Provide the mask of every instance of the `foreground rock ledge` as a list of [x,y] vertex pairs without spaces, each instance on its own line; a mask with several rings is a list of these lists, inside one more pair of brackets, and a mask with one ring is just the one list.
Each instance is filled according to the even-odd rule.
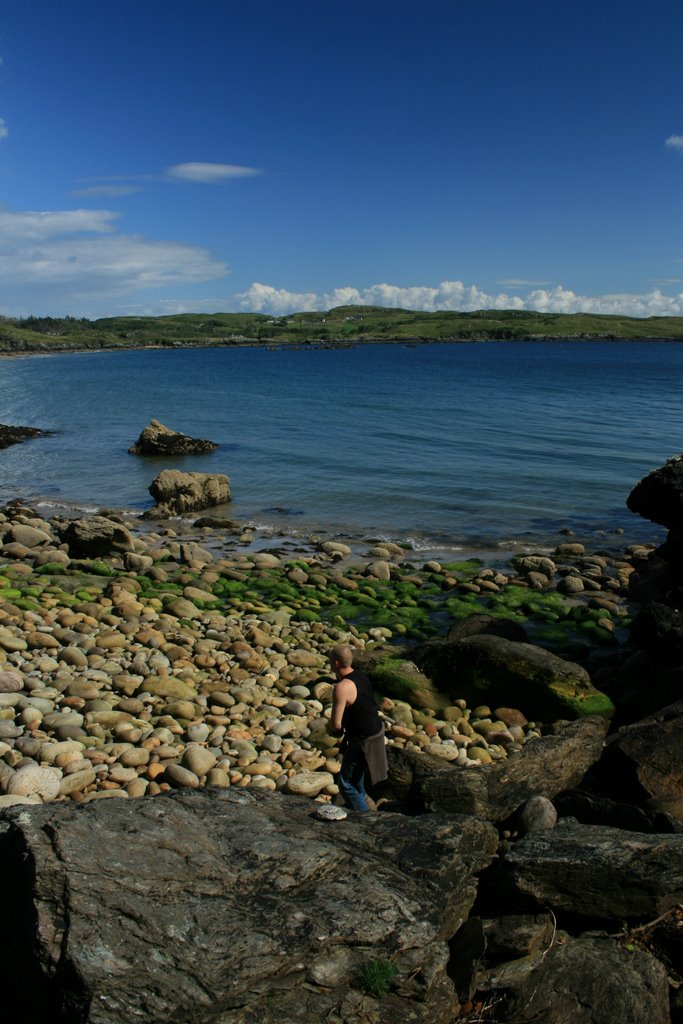
[[[107,800],[83,806],[67,803],[6,810],[0,832],[1,875],[14,881],[4,898],[7,926],[0,937],[0,983],[5,1007],[11,1005],[25,1021],[43,1020],[61,1024],[164,1024],[259,1024],[275,1018],[279,1024],[325,1021],[335,1024],[388,1023],[445,1024],[453,1018],[454,991],[447,974],[448,942],[469,914],[477,890],[473,874],[490,864],[498,843],[494,827],[473,818],[428,816],[411,820],[389,813],[352,816],[337,822],[318,821],[310,800],[267,793],[187,790],[145,801]],[[391,993],[378,1001],[364,992],[360,981],[364,965],[389,958],[398,970]]]

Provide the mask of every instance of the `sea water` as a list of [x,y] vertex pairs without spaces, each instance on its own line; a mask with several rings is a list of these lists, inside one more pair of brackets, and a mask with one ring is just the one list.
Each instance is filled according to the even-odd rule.
[[[623,529],[623,540],[660,539],[663,532],[626,510],[630,488],[646,473],[683,449],[683,345],[664,342],[488,342],[471,344],[373,345],[325,350],[309,347],[298,349],[227,348],[122,351],[0,359],[1,422],[12,425],[37,426],[57,433],[0,451],[0,500],[20,498],[50,506],[119,508],[139,512],[152,505],[148,485],[164,467],[230,475],[233,500],[225,515],[299,533],[314,531],[400,540],[422,550],[553,544],[570,530],[582,538],[608,537]],[[174,459],[131,456],[127,450],[152,418],[194,437],[209,438],[220,445],[212,454]]]

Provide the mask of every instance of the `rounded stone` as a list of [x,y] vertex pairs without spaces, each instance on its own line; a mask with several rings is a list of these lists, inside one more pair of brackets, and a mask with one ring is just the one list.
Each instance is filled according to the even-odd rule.
[[303,716],[306,714],[306,706],[301,701],[293,700],[288,700],[283,709],[284,713],[288,715]]
[[468,751],[468,755],[471,760],[475,760],[482,764],[488,764],[492,763],[493,759],[490,754],[489,751],[479,746],[471,746]]
[[137,779],[137,773],[134,767],[127,767],[118,761],[109,768],[108,777],[110,781],[122,784],[126,784]]
[[132,747],[125,750],[119,755],[119,762],[127,768],[133,768],[148,764],[150,755],[148,750],[141,748]]
[[285,787],[287,792],[292,794],[312,797],[316,796],[324,789],[328,786],[334,784],[334,778],[331,773],[325,772],[302,772],[289,778]]
[[229,778],[226,772],[219,768],[213,768],[207,773],[206,780],[206,784],[223,788],[229,787]]
[[60,791],[61,776],[57,771],[51,768],[29,765],[17,770],[7,783],[7,794],[28,797],[35,796],[39,797],[44,801],[54,800],[58,795]]
[[195,725],[189,726],[186,731],[188,738],[191,742],[204,743],[208,738],[211,733],[211,726],[205,723],[201,723]]
[[46,742],[41,745],[40,754],[41,759],[49,764],[54,764],[56,758],[62,754],[73,751],[82,754],[84,748],[84,744],[77,740],[68,740],[59,742]]
[[0,720],[0,739],[5,740],[17,738],[23,734],[24,728],[25,727],[16,725],[11,720]]
[[206,775],[211,769],[215,767],[217,760],[216,756],[204,747],[190,743],[185,750],[182,760],[182,767],[199,778]]
[[21,691],[24,685],[23,678],[19,673],[11,670],[2,670],[0,673],[0,693],[11,693]]
[[59,795],[68,795],[73,792],[80,792],[95,781],[96,774],[93,768],[87,768],[65,775],[61,780],[59,786]]
[[335,821],[342,820],[348,817],[348,813],[344,808],[331,804],[321,804],[314,813],[315,817],[323,821]]
[[199,784],[199,777],[191,770],[178,764],[170,764],[165,769],[164,776],[171,784],[178,788],[188,787],[191,788],[198,788]]
[[554,828],[557,821],[557,812],[552,802],[546,797],[539,795],[534,795],[527,800],[519,812],[519,821],[521,829],[526,833]]
[[311,694],[310,690],[306,687],[302,685],[295,685],[289,688],[288,692],[289,698],[304,700],[310,698]]
[[288,664],[297,667],[322,667],[325,659],[319,653],[300,649],[287,651],[286,658]]

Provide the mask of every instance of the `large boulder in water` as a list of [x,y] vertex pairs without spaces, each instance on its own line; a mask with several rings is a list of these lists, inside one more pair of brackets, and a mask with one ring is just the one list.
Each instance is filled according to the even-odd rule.
[[158,475],[150,486],[149,490],[157,505],[143,514],[143,518],[156,519],[191,513],[198,510],[227,503],[231,500],[229,476],[222,474],[206,474],[167,469]]
[[609,698],[593,687],[590,677],[582,666],[563,659],[535,645],[488,634],[478,634],[454,641],[446,640],[431,640],[413,651],[413,660],[432,679],[440,690],[471,702],[520,707],[532,719],[552,720],[599,714],[610,718],[615,709]]
[[185,434],[172,430],[154,418],[148,426],[144,428],[137,441],[128,450],[130,454],[149,455],[172,455],[179,456],[208,453],[216,449],[219,445],[209,440],[192,438]]
[[635,560],[635,570],[628,581],[631,599],[643,603],[633,623],[631,638],[635,647],[648,653],[650,663],[643,672],[642,695],[645,699],[635,704],[636,710],[648,709],[668,703],[680,693],[680,680],[670,674],[680,674],[683,667],[683,617],[680,610],[683,606],[683,455],[678,455],[651,472],[634,487],[627,500],[628,508],[642,516],[668,528],[667,540],[656,551],[645,552]]
[[664,465],[652,471],[633,488],[627,499],[627,505],[630,510],[677,533],[683,533],[683,455],[677,455],[668,460]]
[[[0,833],[0,870],[11,882],[3,901],[8,925],[0,930],[0,982],[4,1009],[25,1021],[101,1024],[182,1022],[186,1024],[249,1024],[338,1021],[348,1024],[387,1024],[390,1020],[418,1024],[448,1024],[453,1018],[454,990],[448,974],[449,940],[468,916],[476,894],[475,874],[491,863],[499,841],[494,827],[476,818],[427,816],[407,822],[404,816],[389,813],[358,815],[331,822],[317,820],[307,799],[251,790],[185,790],[150,800],[102,800],[79,806],[71,801],[6,810]],[[389,968],[385,996],[372,999],[362,978],[379,963]]]

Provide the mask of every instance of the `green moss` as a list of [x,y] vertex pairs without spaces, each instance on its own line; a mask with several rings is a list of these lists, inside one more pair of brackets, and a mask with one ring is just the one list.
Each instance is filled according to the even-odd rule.
[[450,597],[444,602],[444,606],[453,618],[458,619],[465,618],[477,611],[481,606],[475,595],[455,596]]
[[594,715],[606,718],[611,718],[615,710],[614,705],[608,696],[600,691],[594,690],[585,696],[567,694],[565,687],[551,685],[550,689],[558,693],[561,697],[564,706],[572,710],[577,718]]
[[13,600],[15,606],[23,610],[37,612],[42,611],[41,605],[35,601],[28,598],[21,597]]
[[99,576],[111,577],[117,574],[115,570],[107,563],[101,560],[95,559],[93,560],[81,560],[79,563],[79,568],[88,573]]
[[464,577],[471,577],[477,574],[483,564],[482,559],[474,558],[463,561],[457,561],[446,563],[442,563],[442,568],[450,573]]
[[312,610],[304,609],[300,609],[295,612],[294,619],[299,621],[312,623],[313,622],[319,621],[319,614]]
[[49,562],[35,568],[33,571],[35,575],[61,575],[65,573],[66,568],[61,562]]
[[417,682],[404,669],[402,660],[386,658],[376,662],[368,668],[368,675],[375,687],[382,695],[409,702],[411,696],[417,688]]

